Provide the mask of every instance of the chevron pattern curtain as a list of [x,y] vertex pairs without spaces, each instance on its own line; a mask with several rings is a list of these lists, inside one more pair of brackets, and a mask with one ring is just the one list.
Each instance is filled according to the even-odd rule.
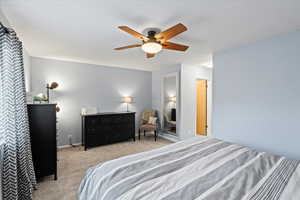
[[32,192],[36,182],[33,166],[29,134],[29,128],[27,111],[25,95],[26,95],[25,88],[22,48],[22,44],[18,39],[15,32],[11,29],[7,29],[0,23],[0,139],[4,140],[2,175],[2,198],[6,200],[23,200],[32,199]]

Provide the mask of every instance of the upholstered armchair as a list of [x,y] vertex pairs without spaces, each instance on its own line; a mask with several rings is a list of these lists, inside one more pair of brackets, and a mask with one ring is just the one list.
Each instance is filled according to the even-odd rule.
[[166,126],[172,130],[172,129],[176,129],[176,121],[172,121],[167,114],[164,115],[165,119],[164,117],[166,125]]
[[[143,111],[139,125],[139,141],[140,139],[140,135],[141,131],[144,132],[144,136],[146,136],[146,132],[154,132],[155,141],[156,141],[159,127],[159,121],[157,112],[155,110],[147,109]],[[156,118],[155,122],[153,123],[149,123],[150,117],[155,118]]]

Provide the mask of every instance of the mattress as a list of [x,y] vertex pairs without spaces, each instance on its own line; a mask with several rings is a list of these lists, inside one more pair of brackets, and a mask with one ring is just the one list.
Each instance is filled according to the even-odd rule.
[[294,160],[264,152],[259,152],[243,146],[223,141],[213,138],[198,136],[187,140],[168,145],[164,147],[150,151],[136,154],[124,157],[103,163],[89,169],[86,173],[79,187],[78,196],[79,200],[122,200],[126,199],[131,200],[138,199],[169,200],[180,199],[187,200],[194,199],[199,200],[203,199],[208,200],[256,200],[260,199],[269,200],[300,200],[300,172],[299,161]]

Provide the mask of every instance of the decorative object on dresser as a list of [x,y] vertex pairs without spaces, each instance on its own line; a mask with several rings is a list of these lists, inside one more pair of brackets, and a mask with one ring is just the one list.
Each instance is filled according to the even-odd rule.
[[48,102],[48,100],[46,96],[42,93],[41,93],[37,94],[37,95],[33,97],[33,103],[37,102],[41,103],[44,102]]
[[59,86],[57,82],[52,82],[49,86],[49,84],[46,85],[47,93],[47,100],[49,104],[50,100],[49,97],[50,99],[49,90],[51,90],[57,88]]
[[93,114],[97,114],[98,113],[98,109],[95,107],[85,107],[87,108],[82,108],[81,111],[81,115]]
[[54,175],[54,179],[57,180],[57,152],[56,129],[56,104],[27,104],[29,120],[30,132],[30,137],[32,153],[33,161],[36,177],[40,178],[44,176]]
[[107,113],[85,114],[81,115],[82,121],[82,143],[85,150],[88,148],[93,147],[124,141],[132,138],[135,142],[135,112],[105,112]]
[[139,130],[139,141],[140,139],[140,132],[142,131],[144,132],[144,136],[146,136],[146,132],[154,132],[155,142],[157,138],[158,129],[159,125],[158,123],[159,123],[157,112],[155,110],[147,109],[143,111],[141,121],[140,119]]

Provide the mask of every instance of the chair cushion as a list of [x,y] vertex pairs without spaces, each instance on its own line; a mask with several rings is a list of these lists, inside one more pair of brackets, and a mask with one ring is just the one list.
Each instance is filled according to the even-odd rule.
[[150,124],[143,124],[145,125],[141,125],[140,129],[143,130],[155,130],[156,129],[156,125]]

